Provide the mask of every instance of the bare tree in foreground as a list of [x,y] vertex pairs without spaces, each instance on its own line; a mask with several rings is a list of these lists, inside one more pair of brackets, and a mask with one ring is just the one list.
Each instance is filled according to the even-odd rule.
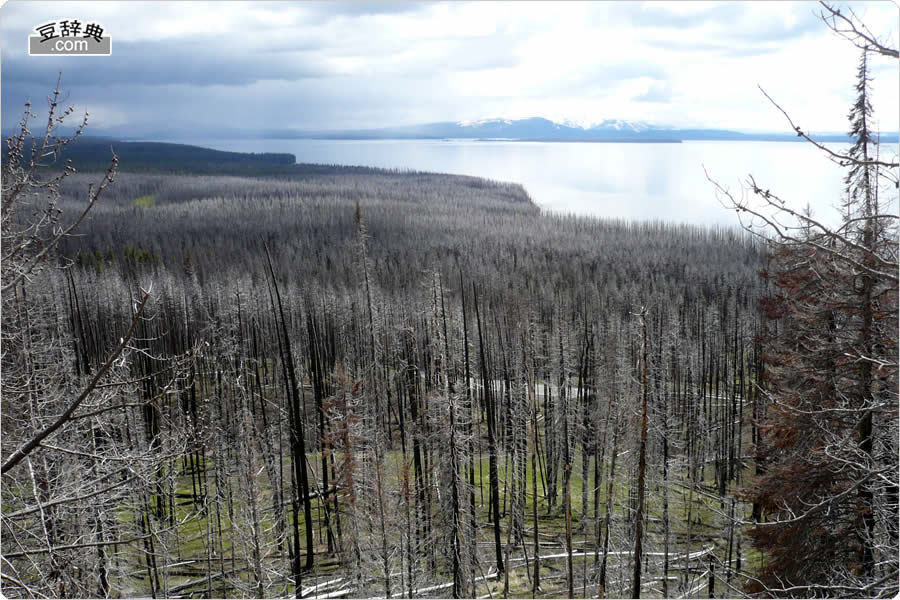
[[863,50],[856,83],[857,98],[850,111],[852,147],[840,152],[815,141],[776,104],[797,134],[810,142],[847,170],[842,222],[835,227],[807,212],[790,208],[786,201],[750,177],[748,186],[759,205],[713,182],[723,204],[737,212],[744,228],[765,239],[770,249],[770,266],[765,274],[775,285],[775,293],[763,301],[764,331],[763,383],[759,390],[768,404],[768,417],[760,422],[764,435],[757,449],[758,475],[743,491],[743,496],[764,510],[748,532],[755,546],[767,556],[764,565],[746,587],[752,593],[777,596],[894,597],[898,593],[897,330],[898,279],[896,189],[898,160],[883,160],[873,127],[869,87],[870,57],[875,54],[896,58],[898,52],[877,40],[858,18],[823,3],[823,21]]
[[[135,340],[146,318],[150,291],[142,289],[133,299],[130,320],[121,331],[104,332],[109,339],[103,361],[83,360],[84,339],[62,324],[66,318],[78,320],[76,290],[57,263],[54,248],[72,234],[117,175],[116,155],[98,184],[89,186],[85,208],[68,224],[57,205],[63,181],[76,170],[69,164],[58,165],[61,150],[81,134],[88,116],[70,137],[58,137],[58,129],[74,110],[61,108],[58,88],[48,99],[47,120],[40,137],[33,137],[28,125],[34,116],[28,103],[17,132],[8,139],[2,174],[2,341],[0,393],[3,400],[2,441],[2,577],[4,593],[11,596],[111,596],[118,553],[130,544],[147,543],[155,530],[117,517],[123,506],[135,507],[135,516],[144,515],[134,502],[140,489],[154,496],[159,490],[160,465],[180,451],[180,441],[164,434],[152,439],[134,435],[132,429],[139,420],[139,405],[133,402],[142,380],[136,376]],[[166,391],[166,383],[156,396],[145,400],[154,404]],[[158,377],[171,385],[173,378],[161,372]]]

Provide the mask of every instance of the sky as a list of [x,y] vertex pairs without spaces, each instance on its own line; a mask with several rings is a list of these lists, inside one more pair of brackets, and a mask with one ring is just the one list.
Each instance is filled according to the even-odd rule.
[[[40,111],[60,72],[67,103],[90,115],[91,133],[184,134],[219,130],[354,129],[479,119],[540,117],[583,124],[619,119],[679,127],[703,127],[772,132],[790,129],[782,114],[760,93],[759,85],[805,128],[814,132],[846,131],[860,51],[825,28],[815,2],[177,2],[41,2],[12,0],[0,7],[0,118],[4,132],[19,120],[26,98]],[[27,39],[37,25],[68,18],[97,22],[112,39],[112,56],[80,57],[27,56]],[[872,63],[872,85],[877,124],[882,131],[897,131],[900,118],[898,61],[879,57]],[[874,33],[896,48],[900,21],[898,5],[888,0],[851,4]]]

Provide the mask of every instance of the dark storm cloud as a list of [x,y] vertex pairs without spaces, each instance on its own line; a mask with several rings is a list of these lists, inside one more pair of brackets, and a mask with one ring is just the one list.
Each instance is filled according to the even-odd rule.
[[[2,83],[4,87],[17,93],[23,90],[46,90],[61,71],[67,83],[94,87],[182,85],[201,87],[219,85],[241,87],[268,80],[297,82],[308,79],[337,77],[334,86],[343,87],[353,83],[347,76],[374,75],[415,80],[439,73],[472,71],[514,67],[518,62],[515,50],[521,40],[500,26],[495,35],[467,37],[461,34],[411,42],[391,36],[373,36],[371,23],[366,26],[310,27],[310,21],[352,16],[396,15],[425,10],[429,3],[312,2],[286,5],[283,20],[258,24],[256,30],[240,30],[224,35],[180,35],[163,39],[135,41],[113,36],[112,55],[107,57],[28,57],[23,40],[32,32],[22,23],[32,23],[20,14],[26,5],[14,4],[20,23],[4,26]],[[260,7],[272,8],[273,3],[259,3]]]
[[[114,85],[89,85],[64,73],[61,87],[67,95],[65,105],[75,105],[78,117],[86,110],[92,115],[88,133],[92,135],[163,137],[225,137],[287,130],[354,129],[444,120],[458,108],[458,99],[446,83],[400,77],[341,77],[306,79],[297,81],[267,80],[244,86],[147,85],[125,82]],[[4,132],[20,118],[25,98],[31,99],[34,112],[42,113],[46,106],[44,99],[56,83],[56,73],[50,78],[30,84],[17,83],[3,86],[2,104]]]
[[310,28],[291,35],[270,35],[272,28],[225,38],[210,35],[139,41],[114,38],[111,57],[28,57],[24,45],[13,44],[15,38],[27,39],[28,30],[5,36],[2,78],[3,129],[8,129],[13,118],[18,119],[25,99],[31,99],[36,112],[44,109],[44,97],[52,90],[60,71],[69,102],[93,114],[91,132],[97,134],[120,130],[135,135],[164,130],[283,129],[325,129],[407,124],[412,121],[438,120],[441,112],[451,115],[456,107],[446,80],[452,73],[514,67],[518,61],[515,51],[519,39],[500,28],[497,34],[466,39],[462,36],[409,43],[402,40],[367,36],[364,31],[335,38],[331,28]]
[[179,40],[173,43],[142,41],[113,40],[112,56],[86,58],[82,57],[31,57],[22,54],[10,53],[4,56],[3,83],[44,83],[61,70],[68,80],[93,85],[141,84],[146,85],[184,84],[197,86],[216,85],[246,85],[268,79],[296,81],[300,79],[326,76],[327,72],[314,55],[302,53],[282,53],[264,56],[247,51],[223,52],[221,46],[226,41],[218,38]]

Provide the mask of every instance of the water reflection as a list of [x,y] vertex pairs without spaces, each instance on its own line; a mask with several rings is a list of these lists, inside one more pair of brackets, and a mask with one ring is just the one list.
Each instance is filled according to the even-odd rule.
[[[749,174],[753,174],[760,185],[773,191],[799,211],[809,203],[814,214],[833,223],[839,222],[839,206],[844,185],[842,170],[809,144],[785,142],[687,142],[679,144],[630,144],[448,141],[431,140],[216,140],[185,142],[218,149],[251,152],[291,152],[302,162],[371,166],[465,174],[522,183],[540,206],[548,211],[628,219],[661,219],[666,221],[717,224],[736,224],[734,212],[723,209],[703,170],[740,197]],[[898,145],[882,145],[882,155],[896,156]],[[889,189],[886,193],[896,207],[897,189]]]

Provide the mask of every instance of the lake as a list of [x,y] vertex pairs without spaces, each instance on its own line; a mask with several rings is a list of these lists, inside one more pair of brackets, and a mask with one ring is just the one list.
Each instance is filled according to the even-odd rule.
[[[736,224],[735,212],[723,208],[703,170],[738,195],[749,174],[753,174],[758,184],[785,199],[791,207],[800,208],[810,205],[815,215],[835,224],[840,219],[837,210],[843,192],[843,170],[823,156],[821,152],[807,143],[777,142],[694,141],[677,144],[617,143],[565,143],[453,140],[373,140],[246,139],[224,140],[181,141],[222,150],[249,152],[285,152],[294,154],[299,162],[370,166],[463,174],[521,183],[538,205],[547,211],[617,218],[713,224]],[[882,145],[882,156],[897,156],[897,145]],[[847,147],[840,144],[828,144],[836,151]],[[890,189],[896,211],[897,192]]]

